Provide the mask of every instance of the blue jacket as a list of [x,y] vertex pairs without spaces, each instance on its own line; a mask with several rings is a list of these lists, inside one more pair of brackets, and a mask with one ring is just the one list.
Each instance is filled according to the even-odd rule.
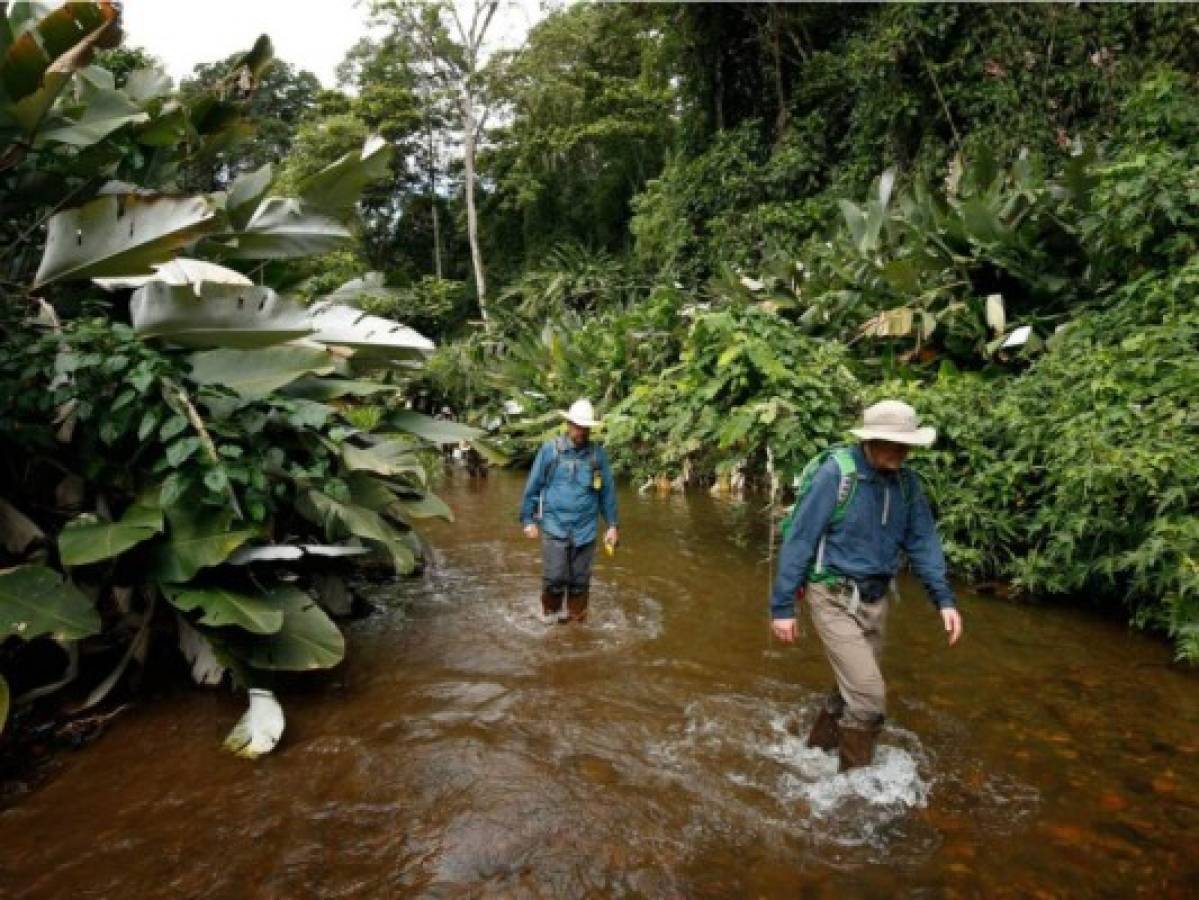
[[[794,594],[806,584],[813,568],[820,540],[827,530],[823,566],[831,574],[861,579],[870,576],[893,577],[899,569],[901,549],[905,552],[934,605],[941,609],[954,607],[955,601],[948,579],[945,560],[930,509],[917,477],[907,468],[895,476],[878,472],[869,464],[860,445],[851,448],[857,469],[857,486],[842,521],[829,527],[836,504],[841,475],[834,459],[827,460],[818,471],[797,512],[794,526],[780,551],[779,570],[772,590],[771,613],[775,620],[795,617]],[[898,479],[905,478],[906,488]]]
[[[539,524],[548,536],[560,539],[570,539],[578,547],[596,540],[598,515],[602,513],[609,527],[617,527],[617,516],[614,478],[608,457],[603,447],[589,443],[578,449],[568,440],[562,440],[566,447],[559,452],[555,448],[556,441],[547,442],[539,450],[528,479],[522,500],[520,518],[522,525],[536,524],[544,490],[544,503]],[[592,455],[593,451],[602,476],[602,485],[599,491],[593,489]],[[557,453],[557,463],[552,463]]]

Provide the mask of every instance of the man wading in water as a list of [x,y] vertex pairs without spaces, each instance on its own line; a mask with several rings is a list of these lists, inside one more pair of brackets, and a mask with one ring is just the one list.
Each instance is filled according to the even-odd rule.
[[539,450],[528,479],[522,501],[520,519],[526,536],[532,539],[542,536],[543,588],[541,598],[543,615],[547,621],[582,622],[586,619],[592,565],[594,559],[598,516],[601,512],[608,526],[604,541],[609,548],[614,548],[619,540],[614,481],[607,455],[603,448],[590,442],[590,430],[599,424],[590,401],[582,399],[575,402],[563,416],[567,419],[567,435],[546,443]]
[[930,447],[936,438],[935,428],[921,428],[915,411],[904,402],[884,401],[866,409],[862,427],[851,430],[863,443],[820,455],[801,477],[800,494],[781,553],[771,599],[772,631],[784,643],[796,641],[796,592],[803,588],[814,625],[833,670],[837,686],[823,704],[807,739],[807,746],[839,751],[840,771],[869,764],[885,717],[885,688],[879,663],[891,589],[903,549],[940,614],[951,646],[962,636],[962,623],[946,573],[944,557],[931,512],[916,475],[902,466],[911,446]]

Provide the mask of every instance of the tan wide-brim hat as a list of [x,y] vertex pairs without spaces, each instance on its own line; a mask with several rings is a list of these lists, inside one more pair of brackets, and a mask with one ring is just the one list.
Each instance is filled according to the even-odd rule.
[[863,440],[879,440],[920,447],[929,447],[935,442],[937,433],[934,427],[921,427],[919,417],[915,410],[907,404],[897,400],[885,400],[873,405],[864,411],[862,426],[851,429],[851,433]]
[[586,399],[581,399],[574,402],[568,410],[559,412],[566,420],[580,427],[590,429],[598,426],[602,423],[595,415],[594,409],[590,401]]

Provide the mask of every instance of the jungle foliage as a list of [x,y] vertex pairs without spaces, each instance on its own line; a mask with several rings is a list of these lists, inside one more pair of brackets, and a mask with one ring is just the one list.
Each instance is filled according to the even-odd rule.
[[[419,367],[434,345],[414,330],[359,308],[375,281],[360,278],[305,303],[266,286],[276,266],[353,247],[358,196],[388,171],[391,147],[374,136],[289,184],[290,195],[276,193],[272,166],[235,166],[237,141],[252,133],[255,91],[273,62],[267,38],[183,93],[157,68],[132,69],[121,78],[91,62],[95,50],[120,41],[116,6],[100,1],[52,8],[17,3],[0,9],[0,136],[0,195],[5,209],[0,330],[0,678],[5,700],[0,728],[41,701],[75,714],[90,709],[173,647],[196,683],[250,688],[250,709],[226,742],[233,751],[253,757],[273,748],[284,728],[281,708],[271,692],[276,673],[330,668],[344,657],[344,638],[331,617],[350,613],[355,572],[411,573],[422,560],[415,522],[450,512],[429,490],[437,441],[471,437],[471,430],[432,422],[406,408],[407,373]],[[188,194],[185,185],[204,165],[217,165],[225,190]],[[362,398],[370,398],[370,415],[358,414]]]
[[[1194,274],[1199,228],[1196,13],[1185,6],[803,5],[696,4],[562,9],[537,27],[511,61],[514,125],[493,135],[492,252],[515,267],[490,327],[445,345],[431,361],[424,390],[498,432],[519,458],[557,427],[553,411],[586,394],[607,413],[605,439],[616,464],[639,483],[733,489],[799,467],[816,448],[841,439],[865,401],[904,396],[941,429],[943,443],[915,460],[928,482],[959,575],[1010,581],[1031,595],[1076,597],[1132,610],[1135,624],[1168,632],[1183,659],[1199,660],[1194,534],[1199,517],[1191,452],[1199,435],[1192,399],[1197,393]],[[562,50],[604,18],[623,46],[592,65],[563,66]],[[668,111],[666,132],[623,127],[656,105]],[[639,139],[665,148],[652,171]]]

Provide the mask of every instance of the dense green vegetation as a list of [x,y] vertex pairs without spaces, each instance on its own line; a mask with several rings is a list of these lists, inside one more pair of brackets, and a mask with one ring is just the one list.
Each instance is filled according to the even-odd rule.
[[1195,275],[1199,219],[1196,12],[1183,6],[923,6],[847,7],[714,5],[572,7],[550,16],[491,77],[510,114],[483,159],[489,190],[483,224],[489,266],[503,277],[487,328],[468,329],[440,349],[427,370],[428,391],[477,422],[494,424],[517,457],[557,426],[551,411],[586,393],[601,403],[609,419],[605,437],[617,465],[638,483],[730,489],[795,469],[818,447],[839,439],[864,402],[891,394],[908,398],[945,436],[937,449],[914,460],[930,485],[958,576],[1008,580],[1031,594],[1127,607],[1136,624],[1170,634],[1182,659],[1199,660],[1199,599],[1195,574],[1198,499],[1192,455],[1199,432]]
[[[378,2],[372,8],[378,27],[346,56],[341,92],[272,57],[268,43],[198,71],[177,91],[140,48],[119,47],[111,4],[11,5],[0,19],[0,289],[4,294],[0,364],[0,563],[0,718],[49,694],[86,708],[162,645],[179,645],[197,680],[269,689],[272,671],[333,666],[343,654],[338,628],[306,596],[344,612],[349,558],[407,573],[420,563],[414,520],[447,511],[428,491],[432,442],[476,433],[419,416],[447,404],[520,460],[560,424],[555,412],[583,394],[600,404],[613,461],[635,483],[734,491],[788,475],[844,431],[870,399],[902,395],[942,430],[942,442],[914,460],[930,488],[958,576],[1010,581],[1028,593],[1129,609],[1135,624],[1169,634],[1181,658],[1199,661],[1199,491],[1194,450],[1199,432],[1199,245],[1199,15],[1187,6],[574,5],[548,15],[518,48],[481,55],[493,5]],[[436,354],[419,335],[361,315],[394,318],[436,339]]]
[[[377,136],[285,185],[275,181],[271,164],[246,166],[240,153],[276,155],[285,117],[257,143],[249,119],[266,108],[254,98],[273,62],[267,38],[180,91],[139,52],[120,53],[117,11],[108,3],[72,3],[49,11],[24,3],[0,10],[0,192],[5,212],[0,272],[0,730],[14,713],[24,718],[40,699],[79,714],[170,655],[201,684],[251,688],[250,710],[227,740],[229,748],[250,757],[271,750],[283,730],[283,713],[270,691],[277,673],[330,668],[344,657],[344,638],[331,617],[350,613],[354,571],[411,573],[422,557],[414,522],[450,512],[429,490],[437,440],[471,438],[473,431],[427,419],[406,407],[406,382],[433,346],[418,333],[358,308],[380,279],[359,279],[312,294],[310,307],[265,285],[294,282],[305,258],[354,246],[357,197],[388,172],[391,149]],[[187,184],[208,178],[205,192],[185,193]],[[296,81],[285,68],[276,86]]]

